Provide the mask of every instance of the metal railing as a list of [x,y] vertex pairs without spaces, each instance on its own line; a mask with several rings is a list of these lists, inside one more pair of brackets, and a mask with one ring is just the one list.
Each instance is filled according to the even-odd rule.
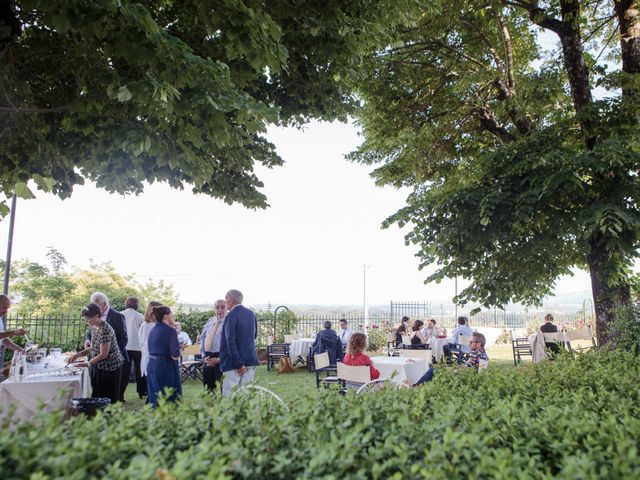
[[21,327],[27,330],[28,337],[34,343],[42,346],[53,347],[61,347],[71,351],[82,347],[87,327],[86,321],[76,315],[63,315],[53,316],[11,316],[6,319],[6,330],[12,330]]

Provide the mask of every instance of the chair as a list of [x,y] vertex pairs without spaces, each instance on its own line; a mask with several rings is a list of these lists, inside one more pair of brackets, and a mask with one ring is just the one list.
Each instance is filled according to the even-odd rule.
[[[332,385],[340,383],[337,374],[337,365],[330,365],[328,352],[324,352],[320,354],[314,355],[314,359],[316,378],[316,385],[319,389],[321,382],[326,389]],[[321,378],[324,373],[325,377]]]
[[402,348],[405,349],[411,349],[412,347],[411,339],[409,335],[404,335],[404,334],[400,337],[402,337]]
[[289,357],[289,349],[290,345],[287,343],[273,343],[267,347],[267,368],[269,372],[274,366],[276,362],[279,362],[280,358]]
[[[588,326],[583,327],[567,332],[566,336],[569,343],[569,349],[572,351],[576,350],[580,352],[591,349],[596,347],[596,343],[595,339],[593,335],[591,326],[587,325]],[[579,347],[576,349],[572,348],[570,342],[580,341],[581,340],[587,340],[591,342],[591,347]]]
[[478,372],[481,372],[487,368],[489,364],[489,361],[485,359],[479,359],[478,368]]
[[187,378],[191,378],[198,381],[202,381],[202,370],[203,360],[185,360],[186,357],[198,355],[200,354],[200,344],[195,344],[187,347],[181,351],[180,362],[180,375],[183,382]]
[[284,343],[289,344],[291,344],[293,341],[298,339],[298,336],[296,335],[284,335]]
[[426,359],[428,365],[432,365],[432,350],[428,349],[426,350],[402,350],[399,354],[401,357],[410,358]]
[[516,337],[515,330],[510,331],[511,338],[514,361],[514,366],[517,366],[518,362],[522,363],[522,356],[533,356],[532,347],[529,342],[528,338],[522,337]]
[[371,381],[370,374],[370,366],[354,366],[346,365],[341,362],[337,362],[337,376],[342,385],[341,393],[346,393],[347,389],[352,388],[356,389]]
[[458,336],[458,342],[454,346],[454,347],[449,349],[449,352],[457,357],[457,363],[461,365],[463,357],[466,352],[463,350],[463,346],[469,345],[470,339],[471,341],[471,336],[467,336],[460,334]]

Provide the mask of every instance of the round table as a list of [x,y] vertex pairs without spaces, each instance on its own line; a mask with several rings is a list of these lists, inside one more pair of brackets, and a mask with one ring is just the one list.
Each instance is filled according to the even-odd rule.
[[380,373],[379,380],[384,380],[391,379],[392,375],[397,372],[393,379],[401,382],[407,379],[411,385],[415,384],[426,372],[428,368],[426,359],[412,359],[401,357],[376,356],[371,358],[374,366]]

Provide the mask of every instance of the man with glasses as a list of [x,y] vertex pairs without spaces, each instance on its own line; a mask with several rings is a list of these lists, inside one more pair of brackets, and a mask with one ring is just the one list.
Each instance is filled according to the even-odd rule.
[[222,372],[220,368],[220,344],[226,308],[224,299],[219,299],[214,303],[215,315],[207,320],[200,337],[200,350],[203,361],[203,383],[209,391],[214,392],[217,384],[222,377]]

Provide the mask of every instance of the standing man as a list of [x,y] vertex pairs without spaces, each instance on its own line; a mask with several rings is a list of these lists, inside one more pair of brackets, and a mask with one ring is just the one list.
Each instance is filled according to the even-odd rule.
[[223,325],[220,349],[220,363],[221,369],[224,374],[223,385],[223,396],[228,396],[235,386],[242,386],[253,381],[256,367],[259,364],[255,347],[255,340],[257,336],[257,319],[255,313],[242,305],[243,296],[240,291],[232,289],[228,291],[225,297],[225,304],[228,312]]
[[142,399],[146,393],[146,382],[143,380],[141,370],[141,347],[139,337],[139,331],[140,327],[144,321],[144,316],[138,311],[139,305],[138,299],[134,297],[128,297],[125,303],[125,310],[120,313],[124,316],[128,340],[126,346],[126,350],[128,358],[123,365],[123,379],[126,371],[127,376],[125,381],[121,382],[120,397],[123,398],[128,384],[129,375],[131,371],[131,364],[133,363],[135,371],[136,386],[138,395]]
[[222,379],[222,371],[220,365],[220,348],[224,322],[225,318],[225,300],[219,299],[214,304],[215,316],[209,318],[202,331],[200,337],[200,350],[203,360],[203,383],[210,392],[215,392],[216,384]]
[[343,319],[340,319],[340,330],[339,337],[341,342],[344,347],[348,344],[349,339],[353,333],[353,332],[349,327],[348,329],[347,321],[345,318],[341,318]]
[[[101,318],[107,322],[114,330],[117,344],[125,362],[120,369],[120,382],[116,390],[121,392],[120,387],[124,381],[128,382],[129,375],[127,371],[126,377],[123,373],[126,369],[123,365],[128,365],[128,357],[126,347],[128,342],[128,338],[124,315],[110,308],[108,298],[103,292],[95,292],[91,295],[90,302],[97,304],[100,308],[102,313]],[[91,330],[89,329],[86,339],[85,347],[86,349],[87,342],[90,347],[91,337]],[[118,400],[124,401],[122,394]]]
[[0,381],[4,380],[3,372],[5,347],[20,353],[24,353],[24,349],[18,345],[11,341],[10,337],[15,336],[23,336],[27,333],[22,327],[14,331],[5,331],[5,316],[9,309],[11,304],[10,299],[6,294],[0,294]]

